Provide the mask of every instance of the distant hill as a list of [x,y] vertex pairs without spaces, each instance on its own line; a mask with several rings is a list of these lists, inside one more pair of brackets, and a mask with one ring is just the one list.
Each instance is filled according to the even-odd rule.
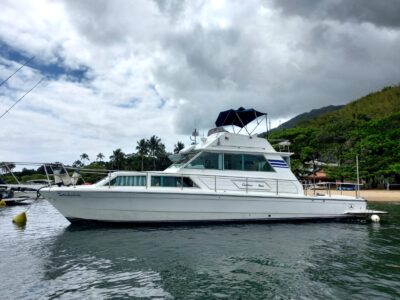
[[276,128],[273,129],[273,131],[291,128],[297,125],[302,122],[305,122],[327,113],[336,111],[342,108],[344,106],[342,105],[337,105],[339,106],[331,105],[329,106],[323,107],[318,109],[314,109],[308,112],[303,113],[281,124]]
[[378,92],[371,93],[348,104],[336,111],[327,114],[321,115],[315,118],[309,120],[304,125],[308,124],[312,126],[322,126],[331,122],[333,122],[339,119],[344,119],[348,120],[353,119],[364,120],[364,121],[381,119],[395,113],[400,112],[400,84],[399,86],[387,87]]
[[360,162],[360,175],[367,185],[374,187],[383,182],[393,182],[400,183],[400,85],[384,88],[380,91],[369,94],[333,111],[318,114],[314,117],[307,117],[296,122],[292,125],[277,128],[270,135],[269,140],[288,140],[292,143],[291,150],[295,153],[292,158],[292,169],[299,174],[304,171],[304,163],[311,160],[337,163],[339,167],[328,170],[328,174],[332,180],[355,180],[355,158],[357,154]]

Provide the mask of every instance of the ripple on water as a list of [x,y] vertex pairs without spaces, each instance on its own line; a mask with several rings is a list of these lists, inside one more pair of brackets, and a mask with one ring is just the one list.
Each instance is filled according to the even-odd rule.
[[28,222],[25,228],[17,228],[11,222],[11,217],[27,207],[10,207],[0,210],[0,280],[2,284],[1,298],[20,298],[29,299],[48,298],[81,299],[85,298],[208,299],[344,299],[350,296],[355,299],[383,298],[392,299],[400,297],[400,264],[399,205],[378,205],[373,208],[392,211],[394,215],[380,224],[334,223],[292,224],[270,224],[182,226],[175,227],[141,228],[68,227],[68,222],[45,201],[40,201],[28,211]]

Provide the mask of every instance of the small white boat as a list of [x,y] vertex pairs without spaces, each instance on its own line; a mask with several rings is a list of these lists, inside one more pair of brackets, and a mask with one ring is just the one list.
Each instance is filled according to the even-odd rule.
[[12,197],[19,198],[29,198],[34,199],[38,197],[38,190],[39,190],[44,187],[49,186],[52,184],[52,180],[42,179],[38,179],[34,180],[30,180],[25,183],[11,184],[0,184],[0,188],[7,190],[12,193]]
[[12,205],[18,204],[28,201],[26,200],[31,200],[32,198],[24,196],[21,196],[15,195],[15,192],[13,190],[3,186],[4,187],[0,187],[0,200],[1,200],[5,202],[7,206]]
[[260,221],[359,218],[384,212],[367,210],[367,200],[358,197],[326,195],[306,196],[302,186],[290,169],[290,157],[292,153],[276,151],[267,140],[250,134],[229,133],[221,126],[234,125],[247,129],[246,125],[255,119],[266,115],[254,110],[240,109],[222,112],[215,124],[220,127],[210,131],[209,136],[201,139],[200,143],[187,147],[172,157],[175,163],[163,172],[114,172],[96,184],[88,186],[53,186],[41,189],[40,193],[63,215],[72,222],[79,221],[123,222],[207,222],[230,221]]

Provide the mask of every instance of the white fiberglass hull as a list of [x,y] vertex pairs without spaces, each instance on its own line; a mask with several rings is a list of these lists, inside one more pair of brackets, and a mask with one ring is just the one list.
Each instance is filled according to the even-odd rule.
[[277,220],[318,219],[345,218],[367,215],[372,213],[366,209],[367,204],[365,200],[351,197],[333,197],[323,196],[309,197],[298,195],[294,196],[276,195],[267,196],[245,194],[209,193],[196,194],[183,191],[150,191],[143,190],[133,191],[98,190],[65,188],[42,189],[41,193],[61,214],[71,221],[133,222],[185,222],[208,221],[240,221]]

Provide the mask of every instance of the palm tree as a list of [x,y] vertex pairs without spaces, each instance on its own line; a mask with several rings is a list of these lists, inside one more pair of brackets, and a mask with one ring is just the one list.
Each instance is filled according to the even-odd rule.
[[84,165],[80,160],[76,160],[72,165],[72,167],[76,168],[80,168],[84,166]]
[[142,172],[144,169],[144,158],[149,152],[149,141],[144,139],[141,139],[141,140],[137,142],[136,150],[138,150],[138,152],[137,152],[141,158],[141,168]]
[[80,158],[82,162],[85,161],[85,160],[90,161],[88,154],[84,153],[83,152],[80,156]]
[[99,161],[103,161],[104,157],[104,156],[101,152],[97,155],[96,160]]
[[125,157],[125,153],[119,148],[115,150],[114,149],[112,156],[111,154],[110,159],[113,165],[114,166],[118,169],[122,169],[124,163]]
[[174,152],[175,154],[179,153],[179,151],[183,149],[185,147],[183,143],[179,141],[178,141],[176,145],[174,145]]
[[160,153],[161,147],[161,139],[154,135],[148,140],[150,156],[152,157],[153,161],[153,170],[157,169],[156,168],[156,158],[159,151]]
[[0,163],[1,169],[3,172],[4,173],[8,173],[12,171],[15,167],[15,164],[7,162],[2,162]]

